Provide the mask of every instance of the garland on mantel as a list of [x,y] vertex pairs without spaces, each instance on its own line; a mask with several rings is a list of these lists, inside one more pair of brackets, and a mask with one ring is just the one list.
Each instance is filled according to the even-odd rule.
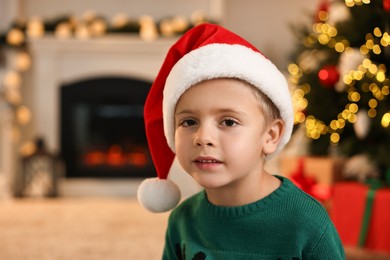
[[169,17],[156,21],[153,17],[145,15],[136,20],[128,18],[127,14],[116,14],[110,21],[104,17],[93,12],[89,11],[80,18],[70,15],[65,15],[49,20],[44,20],[39,17],[33,17],[26,21],[20,20],[14,22],[7,31],[0,33],[0,46],[22,47],[25,45],[28,38],[37,38],[41,37],[47,33],[53,34],[60,39],[75,37],[81,39],[87,39],[115,33],[139,35],[141,39],[148,41],[156,39],[160,37],[169,37],[182,34],[198,24],[205,22],[216,23],[208,18],[201,12],[194,12],[190,18],[182,16],[177,16]]

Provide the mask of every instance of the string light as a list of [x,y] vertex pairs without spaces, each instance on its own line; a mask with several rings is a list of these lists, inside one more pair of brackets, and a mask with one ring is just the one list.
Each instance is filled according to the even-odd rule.
[[381,125],[386,128],[389,127],[390,123],[390,113],[388,112],[384,114],[381,121]]
[[375,118],[377,114],[377,113],[376,109],[372,108],[371,107],[368,111],[368,116],[371,118]]
[[[365,58],[358,66],[356,70],[352,70],[342,76],[342,80],[347,87],[348,99],[351,103],[348,104],[343,111],[339,113],[337,119],[333,119],[328,125],[311,115],[306,116],[304,112],[309,104],[305,96],[310,90],[310,86],[306,84],[300,86],[293,92],[293,100],[295,112],[294,120],[296,125],[305,122],[306,134],[310,139],[318,139],[322,135],[330,134],[330,143],[337,144],[341,138],[340,134],[345,127],[346,122],[353,124],[357,121],[357,114],[359,110],[357,103],[361,101],[361,95],[355,87],[356,83],[369,78],[375,79],[376,82],[358,84],[363,93],[371,92],[372,98],[367,102],[368,108],[367,115],[371,118],[376,117],[378,113],[377,109],[379,102],[389,95],[390,90],[388,85],[390,80],[386,75],[386,68],[384,64],[375,64],[369,58]],[[336,28],[326,23],[327,16],[323,12],[321,22],[314,24],[312,28],[313,32],[305,39],[305,43],[306,47],[313,48],[316,42],[329,47],[339,53],[349,51],[350,45],[346,39],[335,39],[338,37]],[[386,32],[382,32],[377,26],[372,33],[366,34],[366,41],[360,48],[361,55],[367,55],[371,52],[376,55],[381,54],[383,47],[390,46],[390,35]],[[288,70],[290,76],[289,80],[294,84],[299,84],[300,79],[303,75],[303,71],[301,67],[293,63],[288,66]],[[390,124],[390,112],[382,116],[382,126],[387,128]],[[347,6],[360,5],[369,3],[369,1],[346,0]],[[307,91],[302,90],[305,86]]]
[[370,0],[345,0],[345,2],[346,6],[351,7],[356,6],[354,5],[360,6],[364,4],[370,4]]
[[390,44],[390,36],[388,32],[385,32],[382,37],[380,41],[380,44],[385,47],[389,46]]
[[332,133],[330,137],[330,139],[333,144],[337,144],[340,140],[340,135],[337,133]]
[[318,18],[322,21],[324,22],[328,20],[329,16],[328,12],[323,10],[318,13]]
[[25,41],[25,37],[23,32],[20,29],[14,28],[8,31],[6,38],[7,42],[7,43],[11,45],[12,46],[20,46]]
[[385,86],[387,85],[383,86],[381,90],[383,95],[386,96],[390,94],[390,91],[389,86]]

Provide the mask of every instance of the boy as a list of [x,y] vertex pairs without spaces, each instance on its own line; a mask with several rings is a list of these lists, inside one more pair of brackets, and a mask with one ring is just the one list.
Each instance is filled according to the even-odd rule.
[[292,184],[288,179],[267,173],[264,169],[264,160],[278,153],[290,138],[293,124],[293,112],[288,87],[284,77],[273,64],[248,42],[231,32],[217,25],[203,24],[188,31],[170,50],[148,96],[145,106],[146,131],[158,178],[145,180],[139,187],[138,198],[145,207],[154,212],[165,211],[174,208],[181,198],[177,186],[166,179],[175,155],[183,168],[205,189],[182,203],[170,214],[163,259],[345,259],[344,251],[338,235],[326,212],[319,203]]

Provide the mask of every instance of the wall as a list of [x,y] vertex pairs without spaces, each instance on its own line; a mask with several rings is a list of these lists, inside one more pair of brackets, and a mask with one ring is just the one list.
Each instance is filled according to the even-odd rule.
[[14,18],[19,11],[19,0],[0,0],[0,31],[6,30],[11,22],[12,22]]
[[134,18],[140,17],[142,15],[150,15],[158,19],[169,16],[180,14],[188,17],[195,10],[202,10],[207,13],[211,12],[209,3],[215,0],[166,0],[162,1],[156,0],[144,0],[140,1],[134,0],[81,0],[69,0],[65,1],[55,0],[24,0],[23,14],[27,17],[38,15],[49,18],[61,14],[73,14],[78,16],[82,15],[85,11],[92,10],[107,17],[111,17],[118,13],[125,13]]
[[228,28],[238,33],[252,43],[270,59],[282,70],[286,70],[288,62],[288,57],[293,50],[296,40],[293,35],[290,28],[291,24],[307,24],[311,22],[311,15],[316,9],[320,0],[277,0],[273,1],[253,0],[226,0],[224,25]]

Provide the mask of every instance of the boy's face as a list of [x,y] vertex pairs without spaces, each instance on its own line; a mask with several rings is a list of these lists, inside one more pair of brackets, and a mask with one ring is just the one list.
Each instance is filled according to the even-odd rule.
[[226,187],[230,187],[257,180],[259,175],[263,172],[264,154],[277,147],[269,142],[270,136],[258,99],[250,88],[242,82],[232,79],[214,79],[197,84],[192,87],[181,96],[177,104],[175,112],[175,143],[176,155],[183,168],[202,186],[206,189],[220,189]]

